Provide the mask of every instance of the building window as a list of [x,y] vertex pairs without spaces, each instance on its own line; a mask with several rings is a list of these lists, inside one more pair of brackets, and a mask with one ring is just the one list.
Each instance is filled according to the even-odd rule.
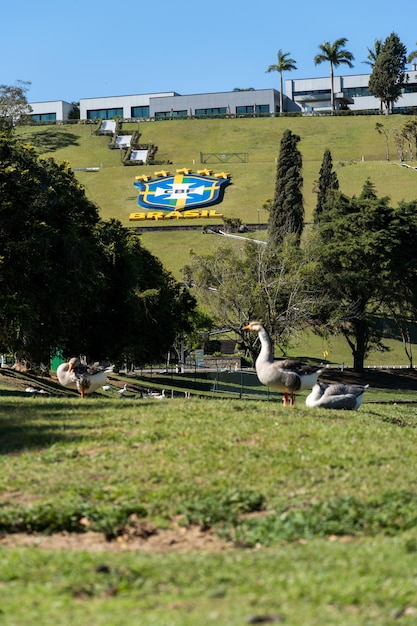
[[417,91],[417,84],[410,83],[403,86],[401,91],[403,92],[401,93],[416,93]]
[[343,88],[343,93],[350,97],[354,98],[355,97],[364,97],[369,96],[371,95],[367,86],[365,87],[364,87]]
[[315,90],[301,91],[297,91],[293,93],[293,99],[296,99],[296,97],[303,96],[315,96],[322,95],[330,97],[331,91],[330,89],[325,89],[321,90]]
[[207,116],[222,115],[226,115],[227,113],[227,107],[219,107],[215,108],[205,108],[195,109],[195,115],[198,116]]
[[149,117],[149,106],[134,106],[136,107],[131,107],[131,117],[134,118],[138,118]]
[[186,117],[187,115],[187,110],[172,111],[171,109],[171,111],[161,112],[156,112],[155,115],[155,119],[168,119],[182,117]]
[[116,117],[123,117],[123,108],[114,108],[110,109],[90,110],[87,111],[87,119],[112,119]]
[[56,121],[56,113],[46,113],[42,114],[33,114],[30,116],[33,121],[43,122],[52,121]]
[[269,105],[261,105],[253,104],[255,105],[236,106],[236,115],[250,115],[269,114],[270,110]]

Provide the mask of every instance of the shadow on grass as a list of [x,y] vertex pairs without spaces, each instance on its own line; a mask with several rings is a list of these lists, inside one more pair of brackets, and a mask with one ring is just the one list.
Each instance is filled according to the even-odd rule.
[[[51,399],[45,404],[42,400],[43,409],[36,401],[33,405],[30,396],[23,407],[12,400],[8,402],[2,400],[0,420],[0,455],[13,454],[23,451],[45,448],[62,441],[78,441],[86,437],[85,431],[91,429],[89,425],[78,420],[69,424],[67,420],[68,412],[68,407]],[[41,421],[37,419],[37,410],[46,418]],[[47,417],[43,412],[47,403]],[[12,397],[20,392],[12,392]],[[77,408],[71,407],[72,413]]]
[[47,152],[53,152],[59,149],[71,146],[79,146],[78,142],[79,136],[65,131],[58,130],[51,131],[50,129],[47,131],[38,132],[27,135],[26,140],[36,148],[40,154]]

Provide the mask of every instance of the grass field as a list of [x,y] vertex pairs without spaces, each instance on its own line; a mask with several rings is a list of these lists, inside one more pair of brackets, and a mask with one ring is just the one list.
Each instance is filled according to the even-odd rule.
[[28,397],[24,390],[0,379],[0,616],[4,626],[26,626],[30,624],[79,626],[139,623],[144,626],[236,626],[253,623],[284,623],[293,626],[414,624],[417,618],[416,512],[417,492],[414,465],[417,431],[416,392],[370,389],[358,413],[306,409],[302,395],[291,410],[274,401],[169,398],[163,401],[118,399],[97,395],[87,398],[48,396]]
[[[133,185],[136,175],[148,174],[152,176],[163,167],[171,172],[186,167],[195,171],[207,166],[215,172],[226,171],[230,174],[232,184],[227,187],[223,202],[215,208],[226,217],[238,217],[245,223],[266,223],[268,216],[262,206],[273,195],[276,173],[276,163],[283,131],[288,128],[300,136],[299,148],[303,158],[304,196],[306,221],[310,221],[316,201],[313,185],[318,178],[324,150],[330,148],[342,191],[350,195],[359,194],[365,181],[370,177],[380,196],[390,195],[393,205],[404,199],[409,200],[417,198],[417,172],[408,168],[399,167],[394,140],[390,138],[391,163],[386,160],[385,139],[375,131],[375,124],[380,121],[386,129],[401,129],[409,118],[405,116],[393,116],[381,118],[374,116],[357,116],[353,117],[310,117],[191,120],[177,120],[166,122],[147,122],[124,124],[123,130],[139,130],[141,142],[158,145],[157,158],[166,165],[126,167],[121,164],[120,151],[108,149],[109,138],[92,134],[95,126],[82,124],[17,128],[17,133],[23,139],[33,144],[42,158],[52,157],[59,161],[68,161],[73,168],[102,167],[99,172],[76,172],[77,177],[84,186],[89,197],[97,204],[103,219],[115,217],[127,226],[154,226],[154,222],[129,222],[129,215],[137,211],[137,190]],[[143,242],[177,278],[181,278],[180,269],[188,262],[190,248],[199,253],[225,243],[218,237],[214,242],[197,230],[192,232],[172,232],[150,233],[143,235]],[[230,161],[201,164],[200,154],[223,154],[243,153],[248,155],[248,163]],[[211,220],[181,220],[181,224],[202,226]]]
[[[192,398],[185,399],[180,377],[139,381],[143,387],[156,381],[177,394],[164,400],[119,398],[117,390],[81,399],[49,385],[50,395],[25,393],[26,378],[8,378],[0,371],[0,624],[6,626],[211,626],[237,626],[266,623],[294,626],[387,626],[417,623],[417,486],[414,459],[417,441],[416,390],[369,388],[359,412],[306,409],[302,393],[293,408],[283,407],[279,400],[216,398],[187,382]],[[391,195],[394,202],[417,197],[417,173],[385,162],[385,145],[374,129],[376,118],[294,118],[276,119],[184,121],[141,124],[142,139],[159,145],[158,158],[173,160],[173,167],[198,166],[199,152],[249,152],[248,164],[229,164],[233,179],[222,206],[225,214],[256,222],[258,206],[272,193],[280,134],[288,125],[302,137],[307,215],[314,205],[313,186],[325,148],[330,146],[343,191],[357,194],[369,174],[381,195]],[[20,134],[35,144],[41,155],[69,161],[73,167],[103,166],[99,173],[76,173],[104,217],[117,217],[127,225],[127,215],[135,209],[134,175],[154,168],[121,167],[119,152],[107,150],[108,139],[91,136],[90,127],[81,125],[18,129]],[[177,236],[171,233],[144,233],[143,243],[177,274],[191,248],[201,254],[224,241],[195,231]],[[325,349],[332,364],[349,360],[339,341],[300,337],[294,348],[295,354],[320,359]],[[390,340],[392,351],[371,356],[380,363],[405,363],[398,342]],[[406,117],[383,118],[386,125],[404,124]],[[113,377],[112,384],[123,385],[124,377]]]
[[[190,168],[194,171],[206,166],[216,171],[227,171],[231,176],[231,184],[227,189],[222,203],[217,207],[227,217],[239,217],[244,222],[258,223],[258,207],[260,221],[266,221],[267,216],[261,207],[265,200],[272,196],[275,183],[276,165],[282,133],[287,127],[300,136],[299,148],[303,157],[304,193],[306,220],[310,219],[316,200],[313,190],[325,149],[330,148],[342,191],[350,195],[359,193],[367,177],[371,177],[380,196],[389,194],[394,204],[403,198],[414,199],[417,195],[417,173],[412,170],[395,166],[398,161],[394,141],[390,139],[391,163],[385,160],[385,139],[375,131],[375,122],[380,122],[388,129],[401,129],[409,118],[405,116],[384,117],[382,121],[377,116],[356,116],[358,117],[266,118],[246,119],[180,120],[165,122],[145,122],[123,125],[124,130],[140,130],[142,143],[151,142],[158,146],[157,158],[165,163],[164,169]],[[121,165],[119,150],[108,150],[109,138],[92,134],[93,126],[80,124],[65,126],[17,128],[18,135],[34,144],[42,157],[52,156],[59,161],[68,161],[72,167],[103,167],[100,172],[77,172],[77,176],[86,188],[88,194],[98,205],[103,218],[116,217],[129,226],[129,214],[137,209],[137,194],[133,184],[135,175],[152,174],[162,166],[126,167]],[[245,153],[248,157],[248,163],[230,161],[201,164],[200,153],[232,154]],[[201,220],[188,220],[188,223],[208,223]]]

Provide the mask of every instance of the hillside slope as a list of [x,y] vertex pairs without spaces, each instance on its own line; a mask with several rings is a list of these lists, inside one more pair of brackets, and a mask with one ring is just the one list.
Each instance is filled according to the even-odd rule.
[[[410,200],[417,198],[417,170],[399,166],[393,132],[400,131],[410,117],[398,115],[393,116],[312,117],[181,120],[124,124],[123,130],[140,130],[140,142],[158,145],[157,159],[163,163],[153,166],[122,166],[120,150],[109,150],[109,137],[93,135],[94,126],[80,123],[69,125],[33,126],[19,128],[15,131],[24,140],[33,144],[42,158],[52,157],[59,162],[68,161],[73,168],[100,167],[98,172],[77,171],[76,175],[90,197],[97,205],[104,220],[115,216],[126,226],[138,225],[129,221],[129,215],[138,210],[136,189],[133,184],[137,175],[147,174],[151,176],[162,168],[171,171],[186,167],[196,171],[205,167],[230,173],[231,183],[226,190],[223,202],[215,208],[226,217],[238,217],[245,223],[267,222],[267,214],[261,205],[273,195],[276,173],[276,164],[282,132],[288,128],[300,136],[299,148],[303,156],[304,198],[306,221],[311,219],[316,200],[313,184],[318,178],[324,150],[330,148],[342,192],[351,195],[359,194],[366,179],[370,178],[380,196],[390,196],[393,206],[403,199]],[[210,220],[181,220],[182,224],[198,226],[197,230],[181,232],[144,232],[141,236],[143,243],[180,280],[181,269],[189,260],[190,249],[199,254],[209,253],[223,244],[241,246],[241,242],[204,234],[201,227]],[[315,346],[309,339],[309,356],[320,358],[323,349],[329,350],[331,362],[350,364],[351,358],[344,343],[333,339],[330,346],[318,341]],[[390,341],[391,353],[371,354],[367,364],[392,364],[407,363],[400,342]],[[374,129],[378,121],[389,133],[389,148],[392,161],[387,161],[385,138]],[[217,154],[221,158],[215,162],[201,163],[200,154]],[[246,154],[247,163],[233,157],[233,153]],[[251,234],[258,239],[265,236],[265,231]],[[142,228],[155,222],[140,222]],[[416,160],[408,164],[417,166]]]

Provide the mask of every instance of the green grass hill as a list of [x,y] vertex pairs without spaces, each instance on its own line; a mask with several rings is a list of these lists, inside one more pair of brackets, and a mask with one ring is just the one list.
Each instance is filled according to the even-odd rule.
[[[402,199],[417,198],[417,170],[399,166],[393,134],[396,128],[400,132],[409,117],[396,115],[382,118],[384,128],[391,131],[389,148],[392,161],[386,161],[385,137],[377,133],[374,125],[382,119],[376,116],[267,118],[180,120],[123,124],[123,131],[139,130],[141,143],[152,143],[159,148],[155,158],[162,163],[156,166],[122,166],[120,150],[109,150],[109,137],[93,135],[94,126],[83,124],[21,127],[17,131],[21,137],[34,145],[42,157],[52,157],[58,161],[68,161],[73,168],[102,167],[98,172],[77,171],[77,177],[84,186],[89,197],[96,202],[104,219],[115,217],[127,226],[163,226],[161,222],[129,222],[129,215],[138,211],[137,191],[133,184],[136,176],[144,174],[154,175],[155,171],[164,169],[173,173],[179,168],[190,168],[195,172],[206,167],[216,172],[226,171],[231,177],[231,184],[226,189],[223,202],[217,206],[217,212],[227,217],[238,217],[245,223],[267,222],[267,214],[262,208],[263,203],[273,195],[276,173],[276,163],[283,131],[288,128],[300,136],[299,147],[303,157],[304,196],[306,221],[310,220],[316,201],[314,190],[325,148],[330,148],[342,191],[350,195],[359,194],[365,181],[370,176],[379,195],[389,195],[394,205]],[[171,233],[144,233],[143,242],[177,277],[181,267],[187,262],[190,248],[199,252],[218,244],[198,231]],[[227,155],[223,161],[200,163],[200,154]],[[211,220],[181,220],[181,225],[206,225]],[[247,162],[237,162],[232,155],[237,153],[247,155]]]
[[[359,194],[366,179],[370,177],[379,196],[389,196],[394,206],[400,201],[417,198],[417,171],[409,167],[400,167],[394,138],[411,117],[397,115],[393,116],[355,116],[177,120],[123,124],[123,131],[140,131],[140,143],[151,143],[158,147],[156,157],[159,165],[127,167],[122,164],[120,150],[109,150],[110,137],[94,135],[95,126],[79,122],[70,125],[33,126],[19,127],[16,132],[21,139],[34,145],[41,158],[53,157],[58,162],[67,161],[74,168],[100,168],[99,171],[75,171],[88,196],[97,204],[103,219],[117,218],[126,226],[141,226],[143,244],[180,280],[182,267],[188,262],[191,250],[203,255],[232,240],[203,233],[203,227],[214,220],[177,220],[175,224],[199,226],[198,230],[168,231],[162,229],[166,222],[129,222],[129,215],[138,211],[137,190],[133,185],[136,176],[147,174],[151,176],[162,169],[175,173],[176,169],[189,168],[194,172],[206,168],[230,174],[231,183],[226,189],[222,203],[216,205],[216,211],[228,218],[239,218],[244,223],[265,223],[268,215],[261,205],[273,196],[276,174],[276,165],[282,134],[287,128],[300,136],[299,146],[303,159],[305,220],[310,221],[316,202],[315,186],[325,149],[330,149],[342,192],[351,195]],[[328,349],[330,360],[351,362],[345,345],[325,345],[314,340],[310,355],[320,358],[322,350]],[[395,355],[395,341],[391,353],[375,355],[371,360],[372,364],[406,362],[402,348]],[[389,136],[389,162],[385,137],[377,132],[376,123],[381,123]],[[214,157],[203,163],[200,156],[209,154],[218,155],[217,162]],[[256,238],[265,237],[265,231],[248,234]],[[236,158],[236,154],[245,155],[245,162]],[[417,166],[417,161],[407,161],[408,165]]]

